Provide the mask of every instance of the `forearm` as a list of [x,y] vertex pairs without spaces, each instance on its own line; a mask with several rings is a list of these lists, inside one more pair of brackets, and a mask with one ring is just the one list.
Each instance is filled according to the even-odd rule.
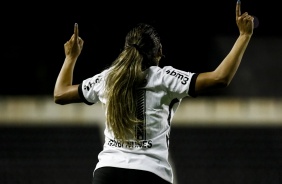
[[251,38],[251,35],[240,35],[237,39],[232,48],[228,54],[221,63],[216,69],[215,71],[214,71],[218,78],[224,81],[227,85],[230,83],[234,76],[240,64],[247,47]]
[[56,81],[54,91],[54,98],[55,102],[61,103],[61,101],[66,101],[70,99],[74,98],[72,94],[71,96],[73,90],[76,90],[73,85],[73,74],[75,65],[77,58],[66,57],[65,59],[62,67]]
[[61,86],[68,86],[72,84],[73,78],[73,74],[75,65],[77,58],[65,57],[65,59],[62,67],[59,74],[56,82],[55,89],[60,87]]

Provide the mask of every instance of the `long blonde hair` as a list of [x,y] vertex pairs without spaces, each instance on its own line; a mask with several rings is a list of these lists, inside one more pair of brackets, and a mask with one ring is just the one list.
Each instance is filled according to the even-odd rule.
[[128,32],[126,36],[124,48],[109,68],[109,72],[106,79],[106,99],[107,97],[106,108],[107,112],[106,114],[107,126],[113,131],[115,138],[124,142],[130,138],[137,139],[134,135],[135,125],[142,121],[136,117],[137,104],[136,89],[144,84],[145,77],[144,70],[153,65],[158,65],[158,62],[161,56],[161,48],[160,39],[155,29],[150,25],[141,23]]

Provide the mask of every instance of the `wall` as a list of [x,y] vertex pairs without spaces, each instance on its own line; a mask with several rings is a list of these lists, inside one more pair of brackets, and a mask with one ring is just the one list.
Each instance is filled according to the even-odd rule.
[[[197,183],[201,184],[224,183],[262,183],[277,184],[282,182],[282,165],[281,161],[282,149],[282,119],[281,115],[282,99],[266,99],[208,98],[185,99],[178,110],[173,121],[170,142],[170,157],[174,170],[176,184]],[[0,184],[65,183],[74,184],[91,183],[92,172],[97,162],[97,155],[102,148],[103,132],[103,110],[101,105],[88,106],[83,104],[77,104],[62,106],[54,104],[52,98],[47,96],[38,98],[6,96],[1,98],[0,113]]]

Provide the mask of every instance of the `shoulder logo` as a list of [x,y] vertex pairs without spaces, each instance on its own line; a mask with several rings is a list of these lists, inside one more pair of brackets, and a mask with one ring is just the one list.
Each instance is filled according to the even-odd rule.
[[100,75],[98,76],[97,77],[94,81],[95,82],[92,81],[90,81],[87,83],[88,84],[83,86],[84,90],[85,90],[89,91],[94,85],[101,82],[102,78]]
[[170,75],[177,78],[181,81],[181,84],[185,85],[189,79],[189,77],[185,74],[180,73],[179,71],[171,70],[166,70],[166,74]]
[[89,91],[94,84],[94,82],[90,83],[92,82],[88,82],[88,84],[86,85],[84,85],[84,90],[85,90]]

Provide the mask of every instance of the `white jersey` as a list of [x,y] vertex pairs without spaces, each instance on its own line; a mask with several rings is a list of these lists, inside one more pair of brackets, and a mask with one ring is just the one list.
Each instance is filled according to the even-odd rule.
[[[147,84],[138,91],[139,97],[138,111],[144,117],[140,117],[143,121],[144,132],[136,131],[137,136],[140,142],[130,141],[123,143],[116,139],[113,134],[106,125],[104,133],[105,139],[103,150],[99,153],[98,158],[99,160],[95,169],[106,166],[124,168],[144,170],[151,172],[172,183],[173,183],[173,175],[172,168],[168,161],[169,139],[172,119],[182,99],[187,96],[194,96],[195,80],[197,75],[193,73],[181,71],[170,66],[166,66],[162,68],[156,66],[152,66],[146,70],[146,80]],[[90,105],[99,102],[105,104],[107,99],[105,99],[104,92],[105,80],[108,70],[106,70],[98,74],[85,80],[80,84],[79,91],[85,103]]]

